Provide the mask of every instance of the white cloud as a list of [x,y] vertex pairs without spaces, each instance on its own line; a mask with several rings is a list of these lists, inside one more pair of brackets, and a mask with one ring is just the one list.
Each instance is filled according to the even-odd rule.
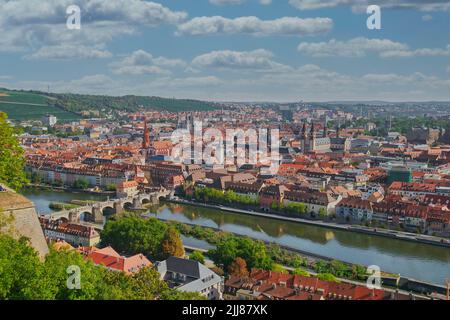
[[426,22],[433,20],[433,16],[429,14],[424,15],[422,16],[422,20]]
[[179,78],[169,79],[165,82],[161,82],[161,85],[170,87],[175,88],[195,88],[195,87],[199,88],[207,86],[218,86],[224,84],[222,80],[215,76],[205,76],[203,77],[193,77]]
[[149,95],[210,100],[243,101],[289,101],[370,100],[406,101],[421,100],[450,100],[450,79],[443,78],[416,72],[408,74],[387,73],[374,73],[358,75],[350,75],[323,68],[317,65],[308,64],[297,68],[291,68],[285,72],[273,73],[242,73],[238,79],[220,78],[214,75],[183,77],[163,76],[149,79],[145,81],[137,81],[132,78],[113,78],[100,74],[90,75],[74,80],[50,82],[40,81],[28,81],[24,82],[8,81],[7,87],[44,90],[50,85],[52,91],[97,94],[121,95],[128,94]]
[[450,44],[445,48],[421,48],[413,50],[400,50],[386,51],[381,53],[380,55],[385,58],[396,58],[419,57],[427,57],[446,56],[450,56]]
[[291,68],[277,62],[273,61],[273,54],[269,51],[262,49],[251,51],[232,51],[228,50],[218,51],[214,51],[195,57],[192,62],[192,66],[195,68],[210,68],[222,70],[237,70],[242,71],[244,70],[257,71],[278,72],[290,69]]
[[167,75],[171,73],[171,71],[165,68],[175,68],[179,67],[183,68],[186,67],[186,63],[182,60],[176,59],[171,59],[164,57],[153,57],[153,55],[143,50],[138,50],[133,52],[118,62],[111,63],[110,67],[115,74],[130,75],[155,74]]
[[[180,11],[173,11],[156,2],[137,0],[79,0],[75,3],[81,7],[81,30],[68,30],[66,26],[66,8],[74,2],[70,0],[49,0],[45,1],[37,0],[0,0],[0,51],[28,51],[29,55],[36,57],[59,56],[49,52],[57,46],[66,47],[82,46],[86,48],[90,47],[91,55],[99,56],[98,48],[104,48],[106,44],[118,36],[136,33],[139,26],[156,26],[162,24],[177,24],[187,19],[187,13]],[[78,50],[82,57],[87,55]],[[40,48],[44,52],[38,54]]]
[[[383,8],[411,9],[429,12],[430,11],[445,11],[450,10],[450,4],[448,0],[379,0],[375,3]],[[301,10],[307,10],[327,8],[331,8],[343,5],[347,5],[352,7],[353,11],[360,12],[364,12],[369,5],[376,4],[369,0],[289,0],[289,3],[293,6]]]
[[407,50],[408,46],[404,44],[385,39],[370,39],[362,37],[358,37],[347,41],[339,41],[335,39],[332,39],[327,42],[318,42],[314,43],[310,42],[304,42],[299,44],[298,49],[301,53],[315,57],[341,56],[344,57],[362,57],[369,53],[381,53],[385,51],[394,51]]
[[299,36],[320,34],[330,31],[333,26],[333,20],[329,18],[309,18],[303,19],[296,17],[285,17],[273,20],[263,20],[253,16],[231,19],[219,16],[213,16],[211,17],[197,17],[178,26],[177,34],[199,35],[214,34],[246,34],[259,36],[280,35],[295,35]]
[[298,51],[306,55],[317,57],[329,57],[333,56],[350,57],[363,57],[370,53],[375,53],[384,58],[428,57],[439,56],[450,56],[450,44],[445,48],[426,48],[410,49],[407,44],[397,42],[387,39],[370,39],[362,37],[358,37],[345,41],[339,41],[335,39],[332,39],[327,42],[303,42],[299,44]]
[[[210,3],[217,5],[240,5],[245,3],[249,0],[209,0]],[[272,0],[259,0],[259,3],[263,5],[268,5],[272,3]]]
[[[137,0],[79,0],[75,2],[82,9],[82,22],[88,23],[91,21],[127,22],[133,25],[148,25],[153,26],[166,23],[175,24],[179,23],[188,17],[186,12],[175,12],[156,2]],[[7,26],[17,26],[43,24],[66,24],[66,8],[75,3],[71,0],[48,0],[44,1],[38,0],[0,0],[0,6],[2,14],[0,17],[0,25]]]
[[109,58],[113,56],[109,51],[90,47],[82,46],[58,45],[53,46],[49,46],[43,47],[31,54],[25,56],[25,58],[30,60],[37,59],[88,59]]

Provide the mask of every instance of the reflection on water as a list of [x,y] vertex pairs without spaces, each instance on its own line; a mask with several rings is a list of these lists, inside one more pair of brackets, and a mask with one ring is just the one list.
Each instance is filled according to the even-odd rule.
[[77,193],[61,192],[45,190],[33,189],[26,189],[21,193],[30,200],[33,201],[39,214],[48,214],[55,211],[49,208],[50,203],[55,202],[69,202],[72,200],[106,200],[106,196],[82,193]]
[[[158,217],[198,225],[212,227],[258,239],[269,241],[283,245],[349,262],[367,265],[378,265],[384,270],[419,279],[443,284],[446,277],[450,277],[450,249],[446,248],[356,233],[338,230],[333,230],[321,227],[301,224],[226,212],[219,210],[200,208],[184,205],[164,204],[150,210],[157,213]],[[75,199],[82,200],[104,200],[105,197],[80,193],[57,192],[51,191],[27,190],[22,193],[35,203],[39,213],[49,213],[53,211],[48,207],[51,202],[63,202]],[[186,238],[184,243],[208,249],[208,244],[192,238]]]
[[251,216],[240,214],[231,213],[223,211],[176,204],[165,204],[151,210],[151,212],[156,212],[157,216],[163,219],[172,220],[198,225],[212,227],[259,239],[273,242],[306,251],[354,263],[358,263],[366,265],[378,265],[384,270],[415,278],[442,284],[450,274],[450,249],[446,248],[387,238],[337,230],[331,230],[326,228]]

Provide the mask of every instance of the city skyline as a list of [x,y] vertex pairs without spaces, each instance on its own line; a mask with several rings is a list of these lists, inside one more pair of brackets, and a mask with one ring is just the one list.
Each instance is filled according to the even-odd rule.
[[[446,34],[450,4],[442,0],[419,1],[408,0],[363,2],[359,1],[337,1],[289,0],[271,1],[245,0],[158,1],[76,1],[54,0],[38,7],[37,1],[0,1],[0,30],[4,35],[0,41],[0,87],[48,91],[97,94],[118,95],[144,95],[220,101],[272,101],[276,102],[352,100],[415,101],[439,101],[450,100],[450,42]],[[368,30],[366,24],[368,16],[364,9],[370,4],[379,4],[382,10],[382,30]],[[81,30],[68,30],[66,8],[73,3],[81,7]]]

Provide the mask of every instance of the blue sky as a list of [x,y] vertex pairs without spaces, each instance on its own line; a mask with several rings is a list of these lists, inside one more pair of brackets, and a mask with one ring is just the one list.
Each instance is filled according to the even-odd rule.
[[[382,15],[382,30],[369,30],[366,26],[366,0],[171,0],[162,1],[119,0],[0,0],[0,87],[46,90],[49,84],[52,91],[117,95],[130,94],[228,101],[289,101],[368,100],[377,99],[393,101],[450,100],[450,0],[374,0],[369,3],[381,5]],[[81,30],[69,30],[66,26],[66,9],[71,3],[81,7]]]

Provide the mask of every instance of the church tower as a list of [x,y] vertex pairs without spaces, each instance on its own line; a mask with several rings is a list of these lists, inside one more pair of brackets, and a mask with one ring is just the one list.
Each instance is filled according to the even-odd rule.
[[308,136],[306,122],[304,122],[303,125],[303,127],[301,131],[301,139],[300,137],[301,145],[301,149],[303,153],[306,153],[308,150]]
[[311,124],[310,136],[309,151],[315,151],[316,143],[316,134],[315,130],[314,123]]
[[143,138],[142,149],[148,149],[150,146],[150,134],[149,130],[147,126],[147,120],[145,116],[144,121],[144,131]]
[[324,125],[323,136],[324,138],[328,137],[328,130],[326,122]]

